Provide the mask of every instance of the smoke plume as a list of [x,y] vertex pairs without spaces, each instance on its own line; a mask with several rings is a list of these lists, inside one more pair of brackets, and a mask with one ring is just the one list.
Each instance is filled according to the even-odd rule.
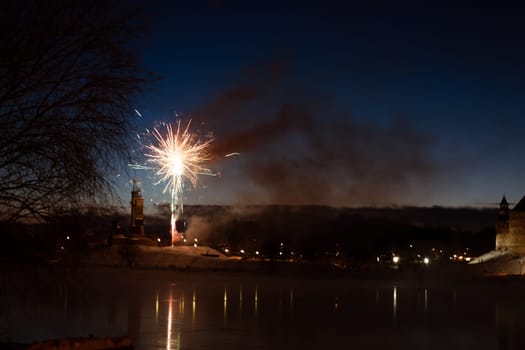
[[[195,113],[198,120],[205,120],[216,135],[212,150],[213,155],[223,168],[234,166],[240,171],[235,174],[242,178],[222,179],[229,183],[231,190],[238,192],[238,200],[250,204],[323,204],[343,206],[403,204],[418,195],[416,189],[429,186],[438,170],[432,157],[433,135],[420,130],[406,119],[394,118],[384,126],[355,116],[317,98],[314,91],[307,91],[280,66],[270,64],[257,66],[247,71],[238,84],[215,97],[208,105]],[[223,157],[230,152],[240,152],[239,160],[231,163]]]

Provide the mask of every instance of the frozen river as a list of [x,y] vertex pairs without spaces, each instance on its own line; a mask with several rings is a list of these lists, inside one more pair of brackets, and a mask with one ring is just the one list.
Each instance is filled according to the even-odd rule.
[[525,280],[457,282],[445,281],[374,281],[309,278],[296,279],[277,276],[217,273],[134,270],[99,270],[81,271],[71,274],[26,271],[4,273],[3,279],[0,333],[2,341],[24,343],[58,337],[115,336],[128,335],[132,337],[137,349],[244,349],[440,349],[525,349]]

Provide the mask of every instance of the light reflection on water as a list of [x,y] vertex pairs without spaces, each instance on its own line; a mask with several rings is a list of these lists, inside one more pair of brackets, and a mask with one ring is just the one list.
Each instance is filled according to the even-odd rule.
[[223,317],[224,325],[226,325],[227,313],[227,289],[225,286],[224,290],[224,294],[223,301],[224,301],[223,308]]
[[525,280],[501,287],[496,283],[423,283],[419,281],[345,281],[305,279],[288,279],[279,277],[197,273],[188,273],[122,270],[117,272],[101,271],[81,277],[88,283],[80,286],[75,279],[56,285],[47,280],[38,282],[39,288],[32,288],[27,279],[18,280],[13,288],[8,290],[5,304],[0,311],[6,318],[6,329],[0,329],[2,341],[26,342],[59,337],[78,336],[114,336],[129,335],[134,339],[137,349],[285,349],[322,347],[333,348],[341,344],[351,344],[353,349],[457,349],[461,348],[490,349],[525,349],[525,303],[522,299]]
[[254,318],[257,319],[258,311],[258,287],[256,283],[255,287],[254,296]]
[[393,315],[392,316],[392,320],[395,327],[397,308],[397,286],[394,286],[393,289],[393,293],[392,310]]

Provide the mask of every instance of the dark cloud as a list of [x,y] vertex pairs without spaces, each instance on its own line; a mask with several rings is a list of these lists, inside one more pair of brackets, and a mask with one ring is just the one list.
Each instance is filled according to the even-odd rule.
[[198,122],[211,123],[216,127],[220,128],[221,122],[227,122],[230,127],[232,122],[241,122],[250,117],[242,113],[252,104],[257,103],[271,95],[273,90],[285,74],[287,69],[285,65],[276,61],[271,61],[252,65],[243,69],[240,73],[239,81],[234,85],[229,87],[213,96],[212,100],[194,113],[193,118]]
[[383,127],[368,123],[360,123],[350,120],[328,123],[314,123],[312,129],[305,136],[308,146],[287,154],[281,157],[261,159],[249,163],[244,169],[246,174],[265,191],[270,203],[297,204],[367,205],[374,204],[381,205],[406,203],[416,183],[431,181],[436,168],[430,156],[432,138],[404,122],[395,122],[390,125]]
[[217,139],[212,146],[212,152],[217,158],[231,152],[243,152],[256,149],[272,143],[277,139],[297,130],[305,127],[311,124],[311,120],[308,116],[302,115],[292,106],[287,105],[281,107],[276,116],[272,119],[266,120],[264,119],[257,123],[248,126],[243,129],[238,129],[227,137],[223,139]]
[[[224,155],[231,152],[241,152],[241,160],[235,163],[244,178],[234,180],[232,190],[238,191],[242,201],[254,203],[291,204],[367,205],[403,204],[410,201],[414,189],[421,184],[431,184],[438,169],[432,157],[433,136],[427,132],[423,132],[403,118],[393,118],[389,124],[383,125],[356,118],[349,113],[321,101],[310,91],[306,91],[283,70],[275,70],[273,66],[261,66],[244,77],[238,85],[215,98],[210,104],[197,113],[198,118],[205,119],[217,130],[212,152],[216,159],[223,159]],[[246,187],[238,184],[251,184]],[[225,167],[233,165],[224,163]]]

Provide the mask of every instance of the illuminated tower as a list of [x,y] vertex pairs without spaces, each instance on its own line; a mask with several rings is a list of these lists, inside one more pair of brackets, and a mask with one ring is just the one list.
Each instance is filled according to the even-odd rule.
[[510,252],[516,255],[525,256],[525,197],[523,197],[514,207],[510,212],[509,210],[508,230],[509,234],[508,249]]
[[525,256],[525,196],[515,206],[512,210],[508,210],[508,204],[504,196],[500,204],[498,221],[496,228],[496,250],[505,251],[518,256]]
[[498,220],[496,226],[496,250],[507,250],[509,245],[510,234],[509,229],[509,208],[508,203],[504,194],[500,204],[498,215]]
[[137,234],[144,235],[144,222],[143,207],[144,201],[141,195],[141,191],[137,184],[136,180],[134,178],[133,183],[133,188],[131,194],[131,210],[130,233],[132,235]]
[[509,205],[506,199],[506,198],[504,194],[500,203],[499,214],[500,219],[507,220],[508,220],[509,216]]

